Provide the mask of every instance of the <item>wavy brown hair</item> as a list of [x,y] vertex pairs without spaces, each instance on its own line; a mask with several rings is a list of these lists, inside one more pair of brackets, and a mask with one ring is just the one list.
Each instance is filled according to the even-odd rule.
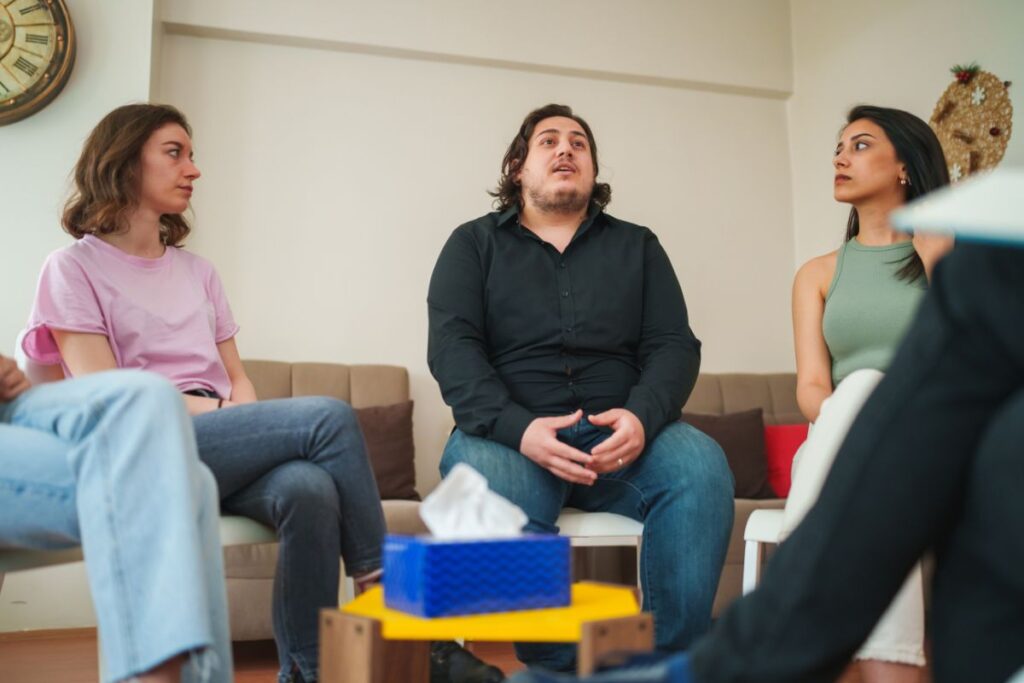
[[[546,118],[563,117],[572,119],[582,127],[588,139],[596,179],[599,171],[597,146],[591,128],[583,118],[574,114],[570,106],[557,104],[549,104],[531,112],[527,115],[504,155],[502,163],[502,172],[495,190],[488,193],[495,198],[495,205],[498,210],[503,211],[514,206],[521,206],[522,200],[521,186],[516,177],[528,153],[530,140],[538,123]],[[595,181],[589,200],[604,209],[611,200],[611,186],[607,183],[599,183]]]
[[[74,170],[74,190],[65,205],[61,223],[65,231],[78,239],[88,234],[109,234],[126,230],[128,215],[137,207],[140,184],[141,149],[155,131],[168,124],[179,124],[191,137],[191,129],[184,115],[173,106],[154,104],[133,104],[119,107],[105,116],[88,136]],[[165,214],[160,217],[162,241],[169,246],[179,246],[192,229],[182,214]]]

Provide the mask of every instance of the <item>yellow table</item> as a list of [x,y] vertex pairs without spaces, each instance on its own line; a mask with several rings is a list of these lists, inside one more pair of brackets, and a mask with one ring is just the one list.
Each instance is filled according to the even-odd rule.
[[577,583],[572,586],[572,602],[568,607],[428,619],[389,609],[384,605],[382,588],[376,587],[337,610],[322,610],[320,629],[320,672],[323,683],[429,683],[429,641],[438,640],[566,642],[579,642],[578,667],[580,675],[591,674],[600,658],[614,650],[649,651],[653,645],[653,625],[650,615],[640,612],[633,589],[597,583]]

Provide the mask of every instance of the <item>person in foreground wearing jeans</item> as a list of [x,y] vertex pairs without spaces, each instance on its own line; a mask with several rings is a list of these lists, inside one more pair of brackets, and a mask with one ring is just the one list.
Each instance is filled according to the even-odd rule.
[[[711,683],[833,681],[840,675],[921,556],[934,549],[936,560],[930,628],[935,683],[1003,683],[1024,666],[1024,590],[1024,458],[1024,249],[960,244],[941,262],[916,318],[886,374],[861,410],[836,458],[817,503],[771,559],[759,588],[733,605],[711,631],[687,653],[664,661],[596,675],[593,682],[658,681]],[[511,679],[519,683],[573,679],[523,676]]]
[[107,681],[188,682],[229,683],[233,680],[222,557],[218,531],[219,508],[216,487],[210,472],[199,462],[192,427],[182,399],[172,385],[152,374],[135,371],[111,371],[80,379],[44,384],[33,388],[11,359],[0,356],[0,548],[56,549],[83,546]]
[[[551,534],[563,506],[618,513],[644,522],[640,567],[645,609],[653,612],[658,649],[681,651],[710,626],[712,606],[733,522],[733,481],[721,448],[710,438],[678,419],[700,369],[700,344],[689,327],[685,302],[669,258],[652,231],[605,214],[612,189],[598,181],[597,147],[590,126],[565,105],[547,105],[527,115],[506,152],[496,195],[499,210],[458,227],[442,249],[429,285],[429,365],[457,422],[440,461],[442,474],[465,462],[486,476],[490,488],[522,508],[530,519],[526,530]],[[528,665],[563,671],[574,668],[574,648],[565,645],[517,644],[517,656]]]

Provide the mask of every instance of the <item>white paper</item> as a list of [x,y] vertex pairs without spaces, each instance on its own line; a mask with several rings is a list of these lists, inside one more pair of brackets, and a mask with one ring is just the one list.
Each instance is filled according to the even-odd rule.
[[960,239],[1019,246],[1024,245],[1024,167],[1007,167],[970,177],[963,182],[931,192],[892,214],[890,219],[894,227],[905,230],[951,234]]
[[486,479],[471,466],[461,463],[453,468],[448,475],[420,505],[419,514],[434,537],[440,539],[477,539],[514,537],[522,535],[522,527],[528,523],[528,517],[520,508],[501,496],[489,490]]

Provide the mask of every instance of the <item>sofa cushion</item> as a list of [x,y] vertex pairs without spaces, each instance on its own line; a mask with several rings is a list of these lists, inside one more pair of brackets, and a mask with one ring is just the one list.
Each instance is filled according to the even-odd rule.
[[427,534],[429,531],[419,514],[420,502],[405,500],[386,500],[382,502],[388,534],[409,535]]
[[287,398],[292,396],[292,364],[275,361],[253,360],[244,360],[243,363],[247,374],[254,386],[260,400]]
[[412,423],[413,401],[406,401],[386,406],[375,406],[356,409],[355,414],[363,432],[381,499],[421,500],[415,488],[414,448]]
[[684,413],[682,419],[714,439],[722,447],[735,480],[735,497],[756,499],[775,498],[775,493],[768,484],[765,451],[763,414],[760,408],[740,412],[718,415]]
[[787,498],[791,485],[792,461],[797,451],[807,437],[809,424],[765,425],[765,448],[768,482],[779,497]]
[[702,373],[698,377],[695,385],[683,409],[687,413],[714,414],[718,415],[739,412],[760,407],[764,412],[764,424],[782,424],[797,423],[803,420],[796,398],[796,373],[753,374],[749,373]]

